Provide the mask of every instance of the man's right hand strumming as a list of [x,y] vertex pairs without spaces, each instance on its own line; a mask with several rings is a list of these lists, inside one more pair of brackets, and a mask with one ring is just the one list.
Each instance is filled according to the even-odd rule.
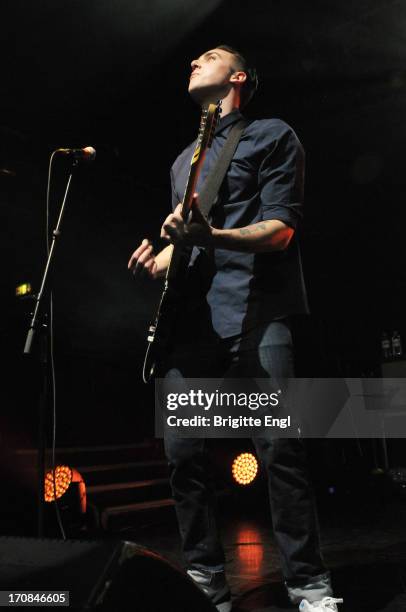
[[153,253],[153,247],[151,243],[148,239],[144,239],[139,247],[132,254],[128,263],[128,269],[133,272],[134,277],[155,279],[163,277],[166,273],[169,263],[173,247],[171,244],[157,254]]

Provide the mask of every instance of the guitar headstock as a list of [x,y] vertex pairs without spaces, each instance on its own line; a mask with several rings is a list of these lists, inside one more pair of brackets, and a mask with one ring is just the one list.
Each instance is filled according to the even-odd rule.
[[203,149],[209,148],[211,145],[214,137],[214,133],[221,114],[221,99],[215,104],[210,104],[202,110],[198,140],[198,145]]
[[210,104],[202,110],[199,132],[196,145],[192,157],[189,175],[182,204],[182,214],[185,220],[191,207],[197,183],[199,173],[205,158],[206,151],[211,145],[214,137],[214,133],[218,122],[221,111],[221,100],[216,104]]

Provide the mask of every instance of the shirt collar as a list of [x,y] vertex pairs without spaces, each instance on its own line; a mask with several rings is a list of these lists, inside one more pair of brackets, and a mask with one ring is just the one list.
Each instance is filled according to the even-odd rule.
[[244,118],[239,109],[236,109],[231,112],[227,114],[224,118],[221,118],[216,127],[215,131],[215,135],[216,135],[221,132],[227,127],[231,125],[240,119]]

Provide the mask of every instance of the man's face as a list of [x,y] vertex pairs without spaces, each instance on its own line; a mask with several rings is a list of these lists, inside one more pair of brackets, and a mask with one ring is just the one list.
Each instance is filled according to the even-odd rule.
[[191,62],[191,66],[192,70],[190,78],[188,90],[193,99],[198,103],[202,103],[206,101],[215,101],[224,97],[230,89],[230,78],[235,70],[233,64],[235,60],[234,55],[222,49],[212,49]]

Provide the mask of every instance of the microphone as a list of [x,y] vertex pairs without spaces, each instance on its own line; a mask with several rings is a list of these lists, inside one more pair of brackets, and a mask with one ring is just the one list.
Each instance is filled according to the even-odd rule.
[[59,153],[68,156],[72,157],[78,161],[93,161],[96,156],[96,150],[92,146],[88,146],[83,148],[74,148],[70,149],[66,148],[60,148],[55,151],[55,153]]

